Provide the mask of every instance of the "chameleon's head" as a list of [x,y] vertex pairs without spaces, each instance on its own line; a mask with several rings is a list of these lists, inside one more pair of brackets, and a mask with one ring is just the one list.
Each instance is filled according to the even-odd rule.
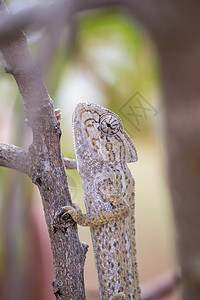
[[85,148],[85,151],[89,152],[91,156],[95,155],[97,160],[124,162],[124,163],[136,161],[137,159],[137,153],[134,145],[131,139],[124,129],[120,119],[116,114],[112,112],[107,109],[95,104],[89,103],[79,103],[76,108],[73,115],[73,130],[75,146],[77,154]]

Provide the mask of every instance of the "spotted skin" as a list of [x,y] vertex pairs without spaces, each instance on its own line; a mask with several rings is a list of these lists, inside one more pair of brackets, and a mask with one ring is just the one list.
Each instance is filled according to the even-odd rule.
[[122,299],[141,300],[141,293],[139,285],[138,269],[136,257],[135,230],[135,219],[134,215],[135,205],[135,187],[134,180],[127,166],[127,162],[132,162],[137,160],[137,155],[135,147],[132,141],[123,128],[120,118],[112,112],[98,105],[89,103],[79,103],[76,108],[73,115],[73,129],[74,143],[77,161],[77,166],[79,174],[82,178],[83,191],[87,214],[83,214],[77,204],[65,207],[66,210],[79,225],[86,226],[90,226],[100,290],[100,295],[102,300],[118,300]]

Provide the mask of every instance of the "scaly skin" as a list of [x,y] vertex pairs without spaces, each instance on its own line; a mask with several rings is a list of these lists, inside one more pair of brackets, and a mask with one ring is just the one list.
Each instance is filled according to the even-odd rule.
[[138,270],[136,256],[135,231],[135,220],[134,216],[135,198],[134,180],[127,166],[127,162],[132,162],[137,160],[137,155],[135,147],[132,141],[128,135],[124,130],[120,119],[116,114],[98,105],[87,103],[80,103],[77,106],[73,115],[73,127],[74,143],[77,161],[77,168],[83,182],[84,198],[87,212],[84,216],[77,204],[65,207],[65,209],[80,226],[90,226],[100,290],[101,299],[108,300],[132,299],[137,300],[141,300],[141,292],[139,284]]

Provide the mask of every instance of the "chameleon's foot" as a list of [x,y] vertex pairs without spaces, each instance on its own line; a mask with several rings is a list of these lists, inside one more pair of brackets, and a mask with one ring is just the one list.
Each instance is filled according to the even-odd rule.
[[58,108],[56,109],[55,110],[55,114],[57,121],[61,120],[62,116],[62,113],[60,109]]
[[85,216],[81,211],[81,210],[78,205],[77,203],[73,203],[72,206],[67,206],[61,207],[67,211],[62,215],[69,214],[70,214],[73,220],[80,225],[83,225],[85,221]]
[[119,292],[121,293],[118,293],[111,297],[111,300],[127,300],[127,298],[123,292]]

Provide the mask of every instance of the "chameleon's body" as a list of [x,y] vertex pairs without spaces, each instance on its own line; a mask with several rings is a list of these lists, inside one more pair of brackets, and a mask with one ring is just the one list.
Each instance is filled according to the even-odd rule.
[[87,215],[83,215],[77,205],[73,207],[64,207],[67,211],[77,223],[83,226],[90,226],[100,289],[101,299],[106,300],[113,299],[133,299],[137,300],[141,299],[141,293],[139,285],[138,270],[136,258],[135,231],[135,226],[134,209],[135,205],[134,196],[134,180],[127,166],[127,162],[136,161],[137,157],[136,151],[132,141],[124,130],[121,122],[118,116],[110,111],[98,105],[86,103],[80,103],[76,108],[73,117],[73,127],[74,143],[77,161],[77,166],[79,174],[82,178],[85,204],[86,205]]

